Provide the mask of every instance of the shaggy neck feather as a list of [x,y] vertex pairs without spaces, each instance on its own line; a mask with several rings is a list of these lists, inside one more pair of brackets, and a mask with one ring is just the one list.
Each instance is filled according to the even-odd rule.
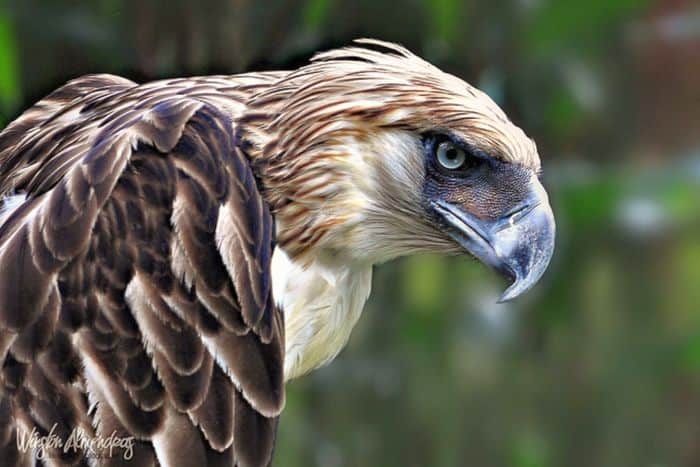
[[371,285],[372,265],[348,265],[336,261],[329,255],[320,254],[309,266],[293,262],[281,249],[276,248],[273,256],[272,268],[273,291],[276,302],[284,309],[286,350],[285,355],[285,380],[295,378],[326,364],[333,360],[346,344],[353,328],[357,322],[370,292]]

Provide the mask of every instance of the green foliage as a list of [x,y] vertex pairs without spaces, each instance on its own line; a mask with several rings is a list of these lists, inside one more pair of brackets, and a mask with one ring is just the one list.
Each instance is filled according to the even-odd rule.
[[527,32],[527,40],[530,47],[537,51],[549,51],[560,47],[604,46],[607,38],[605,33],[618,22],[644,10],[651,0],[590,0],[586,2],[579,2],[551,0],[547,0],[538,3],[528,25]]
[[315,30],[320,28],[327,16],[328,12],[332,5],[333,0],[307,0],[304,10],[303,17],[303,22],[308,29]]
[[414,256],[406,259],[402,273],[403,281],[402,288],[407,291],[405,300],[410,309],[419,313],[427,311],[433,306],[438,306],[443,305],[444,293],[440,291],[450,283],[447,280],[447,265],[443,258],[435,256]]
[[530,432],[526,432],[517,437],[511,451],[511,456],[509,464],[510,467],[549,467],[548,457],[548,448],[546,442],[535,434]]
[[6,11],[0,8],[0,113],[1,123],[6,120],[8,116],[15,112],[21,98],[21,91],[19,83],[19,65],[17,57],[17,46],[14,33],[12,21]]
[[433,29],[433,33],[436,37],[448,42],[452,41],[457,37],[458,29],[463,23],[463,12],[465,4],[462,0],[429,0],[427,3],[431,17]]
[[564,87],[556,87],[546,101],[546,105],[544,117],[545,124],[549,131],[562,137],[566,137],[582,117],[582,109],[570,91]]
[[600,228],[604,225],[608,225],[612,220],[617,204],[622,198],[622,191],[621,180],[612,177],[602,180],[598,180],[594,183],[587,183],[565,187],[557,198],[560,202],[562,215],[566,217],[568,222],[577,229],[586,229],[587,227]]

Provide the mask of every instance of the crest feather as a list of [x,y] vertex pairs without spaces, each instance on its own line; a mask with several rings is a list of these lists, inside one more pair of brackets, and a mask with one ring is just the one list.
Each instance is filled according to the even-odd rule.
[[[333,60],[338,60],[357,59],[373,63],[379,63],[386,60],[387,56],[394,56],[406,59],[414,59],[423,60],[401,45],[389,42],[368,38],[353,39],[353,43],[368,46],[373,46],[381,50],[376,50],[365,47],[349,46],[317,53],[312,57],[311,62],[315,62]],[[385,53],[381,49],[387,50]]]

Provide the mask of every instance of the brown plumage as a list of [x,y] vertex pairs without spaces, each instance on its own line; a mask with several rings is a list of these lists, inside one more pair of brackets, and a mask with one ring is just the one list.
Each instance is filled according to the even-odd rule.
[[[183,465],[206,465],[207,452],[214,449],[244,465],[265,465],[269,461],[276,418],[283,405],[282,371],[283,344],[282,317],[271,300],[269,267],[272,245],[272,218],[259,193],[246,159],[236,148],[232,131],[234,115],[207,101],[208,95],[230,101],[231,108],[241,107],[234,89],[239,85],[264,87],[274,75],[178,80],[142,86],[111,76],[92,76],[75,80],[47,97],[12,124],[0,136],[2,191],[25,192],[29,199],[2,224],[0,310],[3,338],[3,405],[9,404],[17,423],[49,432],[56,422],[63,440],[78,425],[105,436],[114,431],[139,438],[138,457],[148,464],[157,456],[156,440],[179,425],[186,431],[192,450],[177,449]],[[216,227],[223,210],[237,219],[230,240],[236,247],[222,252],[217,246]],[[253,426],[263,450],[236,444],[234,433]],[[59,408],[40,413],[34,405],[59,403]],[[17,450],[11,436],[5,441],[4,452]],[[81,462],[79,453],[60,457]],[[79,388],[89,390],[89,401],[80,395]],[[95,413],[85,411],[89,404],[97,404]],[[234,90],[229,97],[220,88]]]
[[[343,49],[320,54],[311,64],[296,71],[175,79],[140,85],[116,76],[96,75],[73,80],[30,108],[0,134],[0,195],[22,200],[0,218],[0,413],[4,421],[0,435],[0,458],[18,466],[35,454],[17,449],[17,438],[23,431],[54,432],[64,440],[78,427],[93,436],[135,437],[130,465],[219,465],[264,466],[270,463],[277,421],[284,402],[283,381],[330,360],[342,347],[369,291],[370,274],[354,275],[355,269],[418,250],[454,253],[462,248],[421,210],[420,185],[427,185],[422,161],[407,158],[400,168],[367,155],[395,140],[409,152],[418,149],[405,135],[443,130],[501,162],[535,174],[540,168],[535,146],[484,94],[392,44],[367,41],[386,50]],[[283,313],[273,300],[272,254],[276,243],[301,270],[320,271],[325,278],[342,258],[351,272],[340,274],[350,291],[327,289],[328,297],[350,297],[327,309],[349,314],[344,329],[308,328],[297,286],[284,277],[276,302],[295,301]],[[518,187],[483,191],[482,219],[511,200],[520,203]],[[47,452],[61,464],[86,465],[85,451]],[[365,187],[365,171],[387,180],[379,189]],[[105,466],[124,463],[125,449],[100,460]],[[474,198],[452,189],[453,202],[478,204]],[[315,345],[298,339],[309,334]],[[288,337],[285,363],[285,318]]]

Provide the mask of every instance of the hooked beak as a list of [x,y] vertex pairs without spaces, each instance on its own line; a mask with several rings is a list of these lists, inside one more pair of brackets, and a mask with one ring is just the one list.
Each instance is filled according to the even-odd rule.
[[448,225],[450,235],[476,258],[508,277],[513,281],[500,298],[499,303],[514,299],[527,291],[536,284],[548,266],[554,249],[555,225],[553,214],[545,190],[536,178],[532,179],[530,192],[524,201],[499,219],[488,221],[478,218],[458,206],[442,200],[431,202],[432,206]]

